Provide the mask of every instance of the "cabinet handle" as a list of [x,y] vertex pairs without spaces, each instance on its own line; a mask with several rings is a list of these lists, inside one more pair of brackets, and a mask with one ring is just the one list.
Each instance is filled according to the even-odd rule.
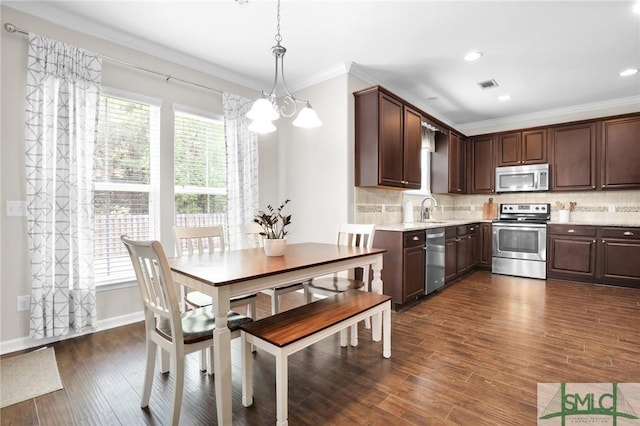
[[607,242],[605,240],[601,240],[601,244],[602,242],[603,244]]
[[566,232],[571,233],[575,233],[575,230],[574,229],[570,229]]
[[623,235],[628,236],[633,236],[634,234],[633,232],[629,231],[625,231],[623,234]]
[[411,239],[414,241],[418,241],[419,239],[419,237],[417,236],[415,236]]
[[593,243],[596,243],[596,240],[594,238]]
[[602,188],[605,188],[605,184],[602,184]]
[[594,185],[593,184],[592,189],[595,189],[597,187]]

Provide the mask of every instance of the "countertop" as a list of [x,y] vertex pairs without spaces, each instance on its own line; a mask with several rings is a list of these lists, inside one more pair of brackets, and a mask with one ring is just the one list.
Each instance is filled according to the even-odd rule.
[[[431,229],[450,226],[465,225],[475,223],[490,223],[494,220],[488,219],[446,219],[442,220],[435,220],[424,222],[398,223],[392,223],[376,225],[376,230],[401,232],[410,231]],[[630,227],[640,227],[640,223],[636,222],[628,222],[611,220],[609,221],[573,221],[566,223],[561,223],[557,221],[549,221],[548,224],[557,225],[573,225],[578,226],[582,225],[591,226],[607,226]]]

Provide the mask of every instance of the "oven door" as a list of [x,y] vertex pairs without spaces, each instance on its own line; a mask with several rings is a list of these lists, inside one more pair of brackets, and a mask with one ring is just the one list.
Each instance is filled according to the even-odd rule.
[[493,257],[542,261],[546,261],[546,224],[531,224],[517,223],[495,222],[493,225]]

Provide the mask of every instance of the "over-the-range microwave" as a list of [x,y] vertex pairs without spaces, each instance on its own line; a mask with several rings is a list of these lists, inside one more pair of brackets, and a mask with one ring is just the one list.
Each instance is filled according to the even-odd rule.
[[496,192],[517,192],[540,191],[545,191],[549,190],[549,164],[534,164],[528,165],[501,167],[497,167],[495,180]]

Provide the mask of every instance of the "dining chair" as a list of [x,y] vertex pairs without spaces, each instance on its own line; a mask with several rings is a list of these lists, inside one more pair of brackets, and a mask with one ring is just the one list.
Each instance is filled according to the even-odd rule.
[[[211,306],[207,307],[181,312],[178,299],[177,289],[162,246],[158,241],[134,241],[123,235],[121,239],[129,253],[140,289],[144,305],[146,344],[146,362],[144,382],[141,403],[142,408],[148,407],[153,383],[157,346],[170,354],[171,368],[174,374],[170,420],[172,425],[178,425],[180,416],[184,383],[185,355],[213,346],[213,331],[215,327],[215,317]],[[240,337],[239,326],[252,321],[252,319],[234,312],[228,312],[228,325],[232,337]]]
[[[186,254],[190,256],[196,252],[202,255],[205,251],[205,247],[211,253],[217,251],[225,251],[226,247],[224,233],[224,229],[221,224],[212,226],[194,227],[180,227],[174,226],[173,230],[175,239],[177,256],[180,257]],[[182,298],[185,310],[190,309],[196,309],[212,305],[212,301],[211,297],[199,291],[190,291],[184,284],[180,283]],[[236,310],[242,306],[246,306],[247,316],[254,319],[256,318],[256,294],[250,294],[235,297],[230,299],[230,305],[232,310]],[[210,351],[207,359],[205,353],[201,354],[201,360],[200,367],[202,371],[206,370],[212,375],[212,357]]]
[[[298,283],[290,285],[284,286],[271,289],[261,290],[261,292],[270,296],[271,300],[271,306],[272,316],[280,312],[280,297],[284,294],[299,290],[303,290],[305,300],[306,304],[311,302],[312,296],[308,291],[308,286],[304,283]],[[257,223],[253,222],[244,225],[242,231],[245,236],[246,246],[248,248],[264,247],[263,237],[259,234],[263,229]]]
[[[336,273],[331,276],[321,277],[312,279],[307,285],[309,293],[324,296],[329,296],[352,289],[360,289],[364,291],[370,291],[369,284],[370,268],[362,268],[362,279],[355,278],[355,271],[345,271],[340,273]],[[338,227],[337,234],[337,245],[341,246],[364,247],[372,249],[375,232],[375,224],[342,224]],[[365,326],[370,329],[370,323],[367,317],[365,321]]]

